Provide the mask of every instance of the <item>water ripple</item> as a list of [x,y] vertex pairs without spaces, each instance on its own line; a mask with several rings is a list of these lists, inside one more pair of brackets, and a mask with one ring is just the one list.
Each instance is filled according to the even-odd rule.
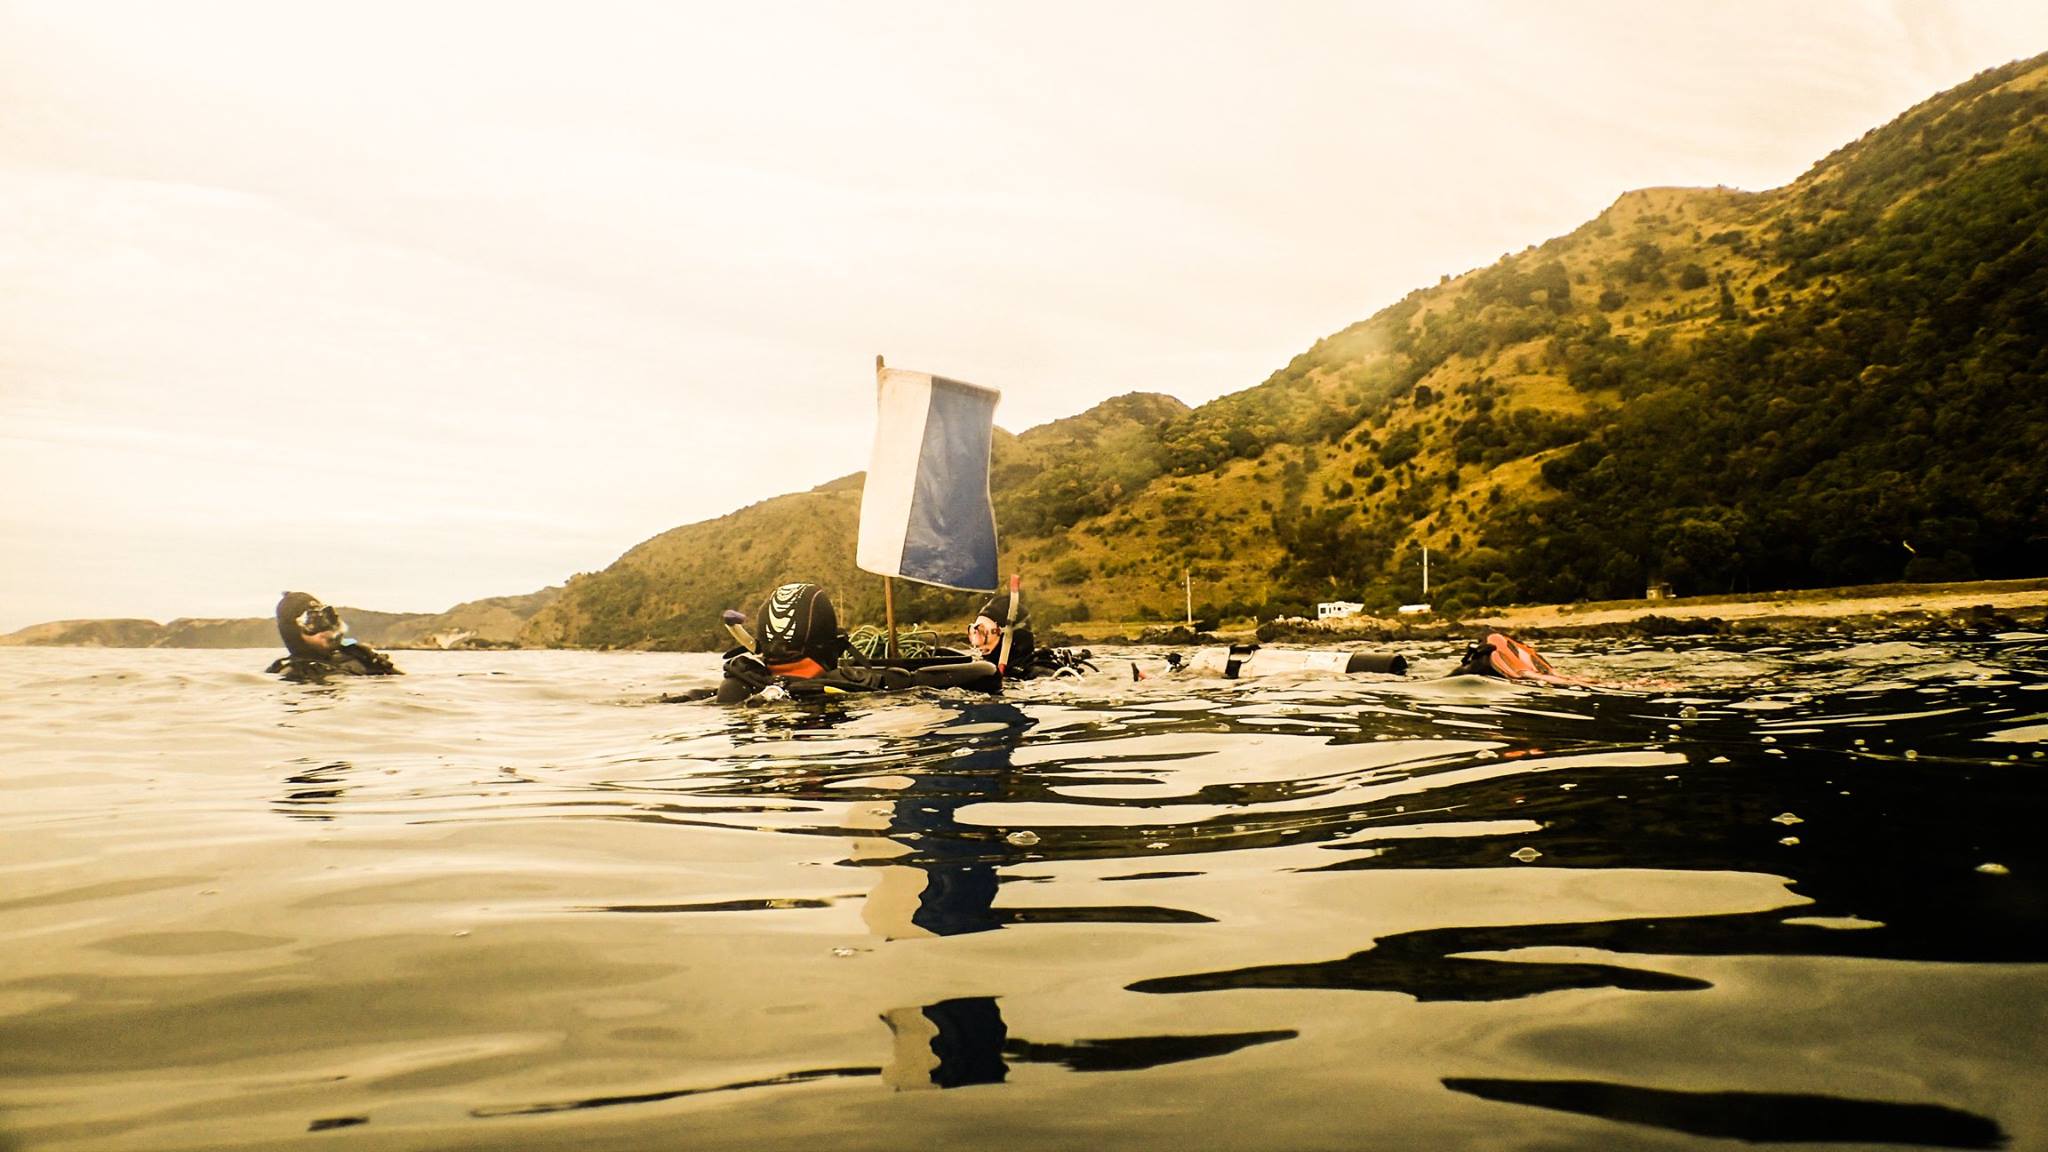
[[[1982,1146],[2048,1144],[2048,1109],[2032,1090],[2046,1033],[2048,644],[2016,636],[1740,646],[1554,645],[1561,668],[1618,686],[1550,689],[1443,676],[1456,654],[1411,644],[1412,678],[1131,682],[1120,663],[1093,680],[1028,685],[999,699],[952,693],[733,710],[657,701],[717,678],[709,657],[578,653],[416,653],[403,680],[302,687],[256,675],[267,653],[0,651],[0,1147],[267,1145],[304,1134],[396,1146],[644,1144],[685,1124],[693,1145],[899,1147],[1003,1129],[1012,1145],[1302,1147],[1340,1130],[1381,1146],[1707,1146],[1724,1138]],[[902,1092],[972,1087],[911,1112],[891,1103]]]

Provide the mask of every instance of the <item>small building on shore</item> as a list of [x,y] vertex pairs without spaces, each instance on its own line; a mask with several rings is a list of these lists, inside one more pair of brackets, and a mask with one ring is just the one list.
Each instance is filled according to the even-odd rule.
[[1356,602],[1337,601],[1317,603],[1318,620],[1327,620],[1354,617],[1362,613],[1364,605]]

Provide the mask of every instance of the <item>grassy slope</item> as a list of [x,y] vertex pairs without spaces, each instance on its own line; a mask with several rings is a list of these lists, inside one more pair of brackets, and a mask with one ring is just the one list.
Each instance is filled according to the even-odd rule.
[[[534,616],[521,636],[528,644],[609,647],[717,648],[728,642],[717,618],[722,609],[737,607],[749,613],[777,584],[802,578],[829,586],[843,625],[881,620],[884,613],[882,580],[856,570],[854,560],[862,476],[855,474],[806,492],[775,497],[716,519],[678,527],[637,545],[601,572],[574,576],[558,601]],[[999,508],[1011,503],[1007,495],[1046,475],[1061,478],[1075,491],[1103,490],[1107,499],[1122,499],[1124,482],[1142,485],[1152,467],[1140,458],[1154,439],[1148,430],[1187,411],[1171,397],[1131,394],[1105,402],[1088,412],[1013,436],[999,429],[992,450],[992,473],[1011,481],[997,493]],[[898,587],[899,621],[960,621],[978,598],[905,585]],[[1024,563],[1028,538],[1002,535],[1004,565],[1014,568]],[[1104,450],[1103,445],[1122,443],[1126,451]]]

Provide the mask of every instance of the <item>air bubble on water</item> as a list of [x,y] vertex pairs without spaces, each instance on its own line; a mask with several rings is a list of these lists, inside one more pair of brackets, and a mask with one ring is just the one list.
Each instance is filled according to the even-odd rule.
[[1998,876],[2009,875],[2009,869],[2004,865],[1993,862],[1987,862],[1977,866],[1975,871],[1982,874]]
[[1788,811],[1781,814],[1773,818],[1773,821],[1788,826],[1803,823],[1803,819]]
[[1525,846],[1509,854],[1512,858],[1525,863],[1530,862],[1540,857],[1543,853],[1531,847]]
[[1567,791],[1575,789],[1578,785],[1574,783],[1566,783],[1559,786],[1560,790],[1564,790]]
[[1905,759],[1914,760],[1919,758],[1919,753],[1913,749],[1909,749],[1904,752]]
[[1005,838],[1007,842],[1016,846],[1027,847],[1038,844],[1041,838],[1035,833],[1029,830],[1020,830],[1008,834]]
[[1799,838],[1795,836],[1788,836],[1780,839],[1779,843],[1784,846],[1797,846],[1800,842]]
[[1709,760],[1709,763],[1716,764],[1723,764],[1731,762],[1727,756],[1715,756]]
[[1694,706],[1688,705],[1681,708],[1679,715],[1683,718],[1689,719],[1696,718],[1699,714],[1698,709]]
[[463,938],[471,935],[471,930],[464,929],[466,930],[458,930],[452,933],[452,936],[456,938]]
[[1483,749],[1474,754],[1474,759],[1481,760],[1491,760],[1497,758],[1497,753],[1491,750]]
[[857,955],[857,950],[853,948],[841,946],[839,947],[834,947],[831,951],[832,956],[839,958],[849,958]]
[[1161,850],[1169,848],[1171,846],[1169,842],[1161,841],[1154,841],[1146,844],[1145,847],[1150,850]]
[[1768,744],[1772,744],[1776,743],[1776,738],[1773,736],[1768,735],[1761,737],[1761,743]]
[[1679,779],[1678,775],[1672,774],[1670,775],[1666,775],[1662,778],[1667,781],[1671,781]]

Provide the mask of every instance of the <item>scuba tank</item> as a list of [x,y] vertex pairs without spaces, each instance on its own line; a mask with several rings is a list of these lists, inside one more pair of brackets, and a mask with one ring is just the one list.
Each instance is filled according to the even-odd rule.
[[1407,670],[1407,659],[1399,654],[1341,649],[1287,649],[1248,644],[1199,650],[1179,664],[1179,671],[1228,679],[1241,679],[1280,674],[1308,674],[1341,675],[1369,673],[1403,676]]

